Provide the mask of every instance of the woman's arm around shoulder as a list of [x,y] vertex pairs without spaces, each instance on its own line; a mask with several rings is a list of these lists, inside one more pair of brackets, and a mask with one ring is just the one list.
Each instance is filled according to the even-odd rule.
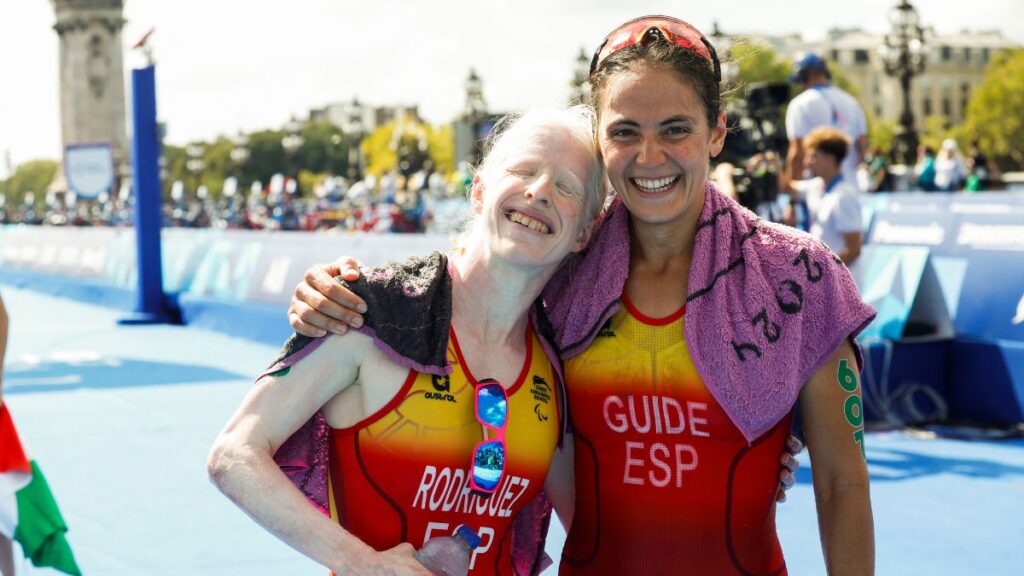
[[305,336],[318,337],[331,333],[340,335],[348,331],[349,327],[358,328],[363,324],[362,312],[366,312],[366,302],[336,280],[338,276],[351,283],[360,277],[359,264],[354,258],[343,256],[334,262],[326,265],[315,266],[307,270],[302,281],[296,287],[291,299],[288,314],[289,323],[296,332]]
[[864,438],[862,405],[858,369],[853,348],[849,341],[845,341],[805,385],[799,398],[804,430],[810,457],[820,533],[828,573],[834,575],[869,575],[874,573],[874,542],[868,471],[863,449]]

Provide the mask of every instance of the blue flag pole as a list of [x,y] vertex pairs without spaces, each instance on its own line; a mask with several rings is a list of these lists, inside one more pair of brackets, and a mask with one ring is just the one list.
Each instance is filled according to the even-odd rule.
[[160,139],[156,112],[155,67],[150,64],[132,71],[133,101],[133,174],[135,203],[134,226],[136,234],[137,264],[137,297],[134,315],[118,321],[123,324],[177,323],[178,319],[177,311],[170,304],[163,291],[162,280],[161,235],[161,204],[159,164]]

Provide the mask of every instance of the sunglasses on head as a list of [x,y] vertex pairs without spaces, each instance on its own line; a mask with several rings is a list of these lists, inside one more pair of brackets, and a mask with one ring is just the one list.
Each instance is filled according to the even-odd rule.
[[[508,416],[508,397],[502,384],[492,379],[483,379],[476,384],[475,395],[475,413],[478,421],[485,430],[484,439],[474,447],[470,481],[470,486],[473,491],[488,496],[494,493],[504,475],[506,450],[505,433]],[[493,437],[488,438],[489,430]]]
[[706,59],[712,64],[716,80],[721,82],[721,67],[715,49],[699,30],[682,20],[665,16],[646,16],[626,22],[608,34],[592,58],[589,75],[593,76],[602,62],[609,56],[624,48],[638,44],[645,45],[653,41],[661,39],[681,47],[695,51]]

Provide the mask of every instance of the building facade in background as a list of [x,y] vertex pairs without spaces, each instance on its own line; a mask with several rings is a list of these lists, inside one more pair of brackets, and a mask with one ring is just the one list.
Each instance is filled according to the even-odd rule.
[[[983,82],[988,64],[998,52],[1018,46],[994,30],[972,32],[965,30],[953,35],[939,35],[932,29],[925,29],[926,64],[923,72],[912,81],[912,108],[919,127],[926,118],[937,116],[943,118],[948,126],[960,124],[965,120],[967,107],[974,88]],[[902,97],[898,80],[886,75],[878,48],[885,43],[882,35],[870,34],[857,30],[833,31],[820,48],[824,56],[835,63],[856,88],[858,98],[866,110],[875,117],[886,120],[897,121],[901,110]]]
[[419,123],[423,122],[418,113],[418,105],[375,106],[360,104],[357,99],[350,102],[332,103],[320,108],[314,108],[309,111],[309,121],[326,121],[339,127],[348,134],[356,133],[369,134],[378,128],[388,123],[405,119]]
[[[1019,46],[995,30],[964,31],[951,35],[940,35],[929,27],[925,32],[926,65],[922,74],[915,76],[912,82],[912,103],[913,111],[919,130],[928,117],[942,117],[949,126],[961,124],[965,119],[967,106],[973,91],[984,79],[987,66],[998,52]],[[817,42],[805,41],[799,34],[781,35],[750,34],[725,36],[728,42],[740,42],[769,46],[783,59],[791,61],[808,51],[817,52],[828,60],[851,82],[856,96],[868,114],[878,119],[897,122],[901,111],[902,95],[898,79],[887,76],[879,50],[884,44],[884,35],[870,33],[854,28],[830,30],[825,40]]]

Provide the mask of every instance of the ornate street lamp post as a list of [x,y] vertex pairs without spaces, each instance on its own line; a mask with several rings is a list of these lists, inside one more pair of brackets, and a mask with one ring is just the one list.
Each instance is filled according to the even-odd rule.
[[296,118],[292,117],[285,128],[287,133],[282,139],[281,143],[289,161],[289,172],[294,172],[294,175],[289,173],[289,176],[297,177],[298,173],[298,168],[296,165],[295,157],[300,149],[304,144],[304,139],[299,133],[301,126]]
[[571,82],[570,105],[582,104],[587,102],[590,92],[589,77],[590,59],[587,55],[585,49],[581,48],[574,65],[573,78]]
[[916,161],[918,138],[914,125],[914,117],[911,104],[911,81],[914,76],[920,74],[925,68],[924,36],[918,13],[908,0],[901,0],[890,12],[891,30],[885,37],[883,46],[878,49],[887,74],[899,80],[902,92],[903,106],[899,119],[899,127],[895,136],[895,156],[898,162],[911,167]]
[[240,176],[242,167],[248,160],[250,156],[250,151],[247,147],[247,138],[245,134],[240,131],[234,141],[235,146],[230,152],[229,156],[236,169],[236,173]]
[[397,170],[400,175],[407,178],[413,173],[421,169],[428,158],[429,143],[425,130],[415,119],[403,118],[396,123],[389,146],[396,154]]
[[234,168],[234,176],[225,179],[223,191],[224,200],[223,212],[226,223],[229,227],[241,227],[244,220],[241,207],[244,200],[239,194],[239,183],[242,179],[243,168],[250,157],[251,153],[247,146],[249,138],[240,130],[233,140],[235,147],[230,151],[229,156]]
[[482,119],[486,114],[487,107],[483,95],[482,81],[475,71],[472,67],[465,83],[466,101],[464,114],[467,119],[474,124]]
[[349,180],[354,182],[362,179],[362,169],[361,142],[364,136],[364,124],[363,122],[364,110],[358,99],[354,97],[349,110],[348,125],[346,131],[349,139],[348,148],[348,172]]
[[168,168],[168,162],[166,157],[162,152],[158,159],[159,175],[161,182],[167,182],[170,174]]
[[464,85],[466,98],[463,116],[464,120],[468,125],[472,134],[471,163],[476,164],[482,156],[482,142],[484,135],[480,134],[480,128],[487,115],[487,105],[483,95],[482,79],[476,74],[475,70],[471,68]]
[[190,144],[186,147],[186,153],[187,157],[186,168],[193,177],[194,190],[198,193],[199,186],[201,185],[201,177],[202,173],[205,168],[205,162],[203,158],[205,150],[203,145],[198,143]]

